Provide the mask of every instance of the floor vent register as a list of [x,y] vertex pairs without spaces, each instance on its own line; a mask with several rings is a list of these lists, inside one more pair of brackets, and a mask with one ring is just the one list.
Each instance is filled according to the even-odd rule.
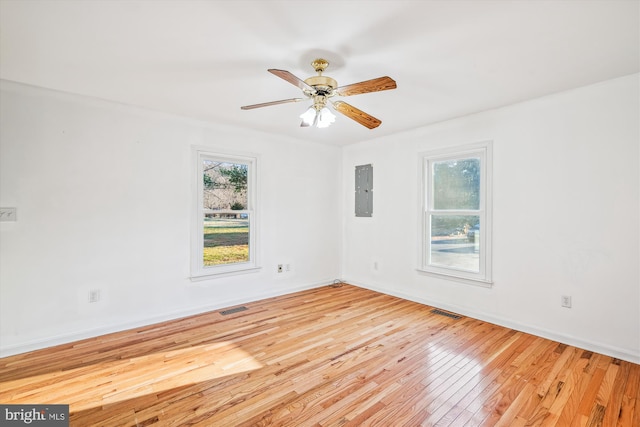
[[241,306],[237,307],[225,310],[218,312],[222,315],[227,315],[243,311],[247,310],[248,308],[244,306]]
[[448,317],[454,319],[458,319],[462,318],[462,316],[452,313],[448,312],[438,309],[434,309],[430,311],[432,312],[431,313]]

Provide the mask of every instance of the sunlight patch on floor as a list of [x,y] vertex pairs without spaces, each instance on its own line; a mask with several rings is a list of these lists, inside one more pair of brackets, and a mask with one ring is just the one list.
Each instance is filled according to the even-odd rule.
[[[169,390],[174,388],[259,369],[263,366],[254,357],[230,341],[155,353],[120,361],[112,361],[89,365],[65,371],[57,371],[10,381],[0,382],[0,402],[15,404],[20,403],[69,404],[72,413],[103,405],[115,403]],[[117,381],[113,380],[117,376]]]

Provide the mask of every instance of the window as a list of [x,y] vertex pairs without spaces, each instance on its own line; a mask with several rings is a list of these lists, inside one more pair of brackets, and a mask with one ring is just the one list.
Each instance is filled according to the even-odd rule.
[[491,143],[486,143],[421,154],[421,161],[423,178],[422,243],[420,271],[486,283],[491,283]]
[[256,219],[255,194],[256,158],[222,154],[195,150],[196,173],[194,221],[193,219],[192,278],[256,269]]

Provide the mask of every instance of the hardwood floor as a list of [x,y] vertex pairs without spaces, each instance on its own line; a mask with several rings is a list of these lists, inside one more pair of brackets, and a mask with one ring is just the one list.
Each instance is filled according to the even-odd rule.
[[214,312],[0,359],[0,403],[70,403],[70,426],[422,426],[640,426],[640,366],[466,317],[456,319],[431,312],[433,308],[348,285],[335,288],[330,286],[247,304],[247,310],[227,315]]

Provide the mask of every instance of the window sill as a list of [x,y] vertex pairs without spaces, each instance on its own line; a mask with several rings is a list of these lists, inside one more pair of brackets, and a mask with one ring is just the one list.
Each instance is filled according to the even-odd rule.
[[211,272],[207,271],[193,274],[188,278],[193,282],[216,279],[226,277],[244,274],[256,273],[263,268],[258,266],[249,267],[236,269],[230,269],[220,270],[215,272]]
[[471,277],[467,276],[457,275],[454,273],[448,273],[430,270],[422,269],[419,268],[415,270],[421,274],[428,275],[444,279],[451,280],[467,284],[488,288],[492,288],[493,284],[493,281],[489,279]]

